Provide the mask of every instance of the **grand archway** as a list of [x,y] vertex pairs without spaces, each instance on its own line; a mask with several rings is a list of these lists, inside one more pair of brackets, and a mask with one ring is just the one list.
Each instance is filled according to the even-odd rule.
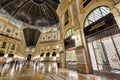
[[119,50],[120,52],[120,47],[119,49],[120,44],[117,43],[120,43],[120,31],[116,22],[114,18],[112,13],[110,11],[109,7],[105,6],[100,6],[96,8],[91,11],[86,18],[84,22],[84,31],[85,37],[87,44],[91,60],[91,63],[93,68],[93,72],[101,71],[101,72],[103,71],[112,73],[116,73],[117,70],[119,73],[120,63],[120,58],[119,54],[120,56]]

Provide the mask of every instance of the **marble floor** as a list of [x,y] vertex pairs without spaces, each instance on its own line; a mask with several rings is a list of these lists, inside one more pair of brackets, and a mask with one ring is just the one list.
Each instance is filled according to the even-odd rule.
[[5,65],[1,67],[0,74],[0,80],[111,80],[113,79],[108,79],[104,77],[95,75],[90,75],[80,74],[75,71],[64,69],[58,69],[57,67],[57,63],[54,62],[50,63],[36,63],[30,62],[32,63],[20,63],[14,64],[16,63],[9,64],[5,64]]

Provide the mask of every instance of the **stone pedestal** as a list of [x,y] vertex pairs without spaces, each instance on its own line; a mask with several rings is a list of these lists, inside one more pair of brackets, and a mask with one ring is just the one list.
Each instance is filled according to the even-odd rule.
[[91,67],[89,58],[88,58],[86,53],[84,47],[77,47],[75,51],[76,51],[77,59],[77,71],[80,73],[85,73],[83,74],[92,73],[92,68]]
[[92,73],[91,66],[87,64],[77,64],[77,70],[80,74],[81,73],[85,74]]

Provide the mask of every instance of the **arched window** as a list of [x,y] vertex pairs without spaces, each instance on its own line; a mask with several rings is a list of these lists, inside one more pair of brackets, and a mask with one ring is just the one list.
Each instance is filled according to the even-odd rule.
[[44,53],[42,53],[41,52],[40,57],[43,57],[44,55]]
[[46,56],[49,57],[50,56],[50,52],[47,52]]
[[52,56],[56,56],[56,52],[54,52],[53,51]]
[[13,54],[8,54],[8,57],[13,57],[15,55]]
[[2,48],[5,48],[7,44],[7,42],[3,42],[2,44]]
[[67,30],[65,35],[65,39],[66,39],[73,35],[73,29],[71,28]]
[[94,22],[105,16],[110,13],[110,11],[109,7],[105,6],[101,6],[91,11],[86,18],[84,22],[84,27],[86,27],[93,23]]
[[32,55],[30,54],[28,54],[27,59],[27,60],[31,60]]

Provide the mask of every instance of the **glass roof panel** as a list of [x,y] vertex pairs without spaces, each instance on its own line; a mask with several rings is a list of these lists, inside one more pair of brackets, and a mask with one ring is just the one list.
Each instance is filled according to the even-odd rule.
[[84,27],[86,27],[92,23],[98,20],[104,16],[110,13],[110,9],[108,7],[102,6],[98,8],[97,8],[90,13],[86,18],[84,23]]

